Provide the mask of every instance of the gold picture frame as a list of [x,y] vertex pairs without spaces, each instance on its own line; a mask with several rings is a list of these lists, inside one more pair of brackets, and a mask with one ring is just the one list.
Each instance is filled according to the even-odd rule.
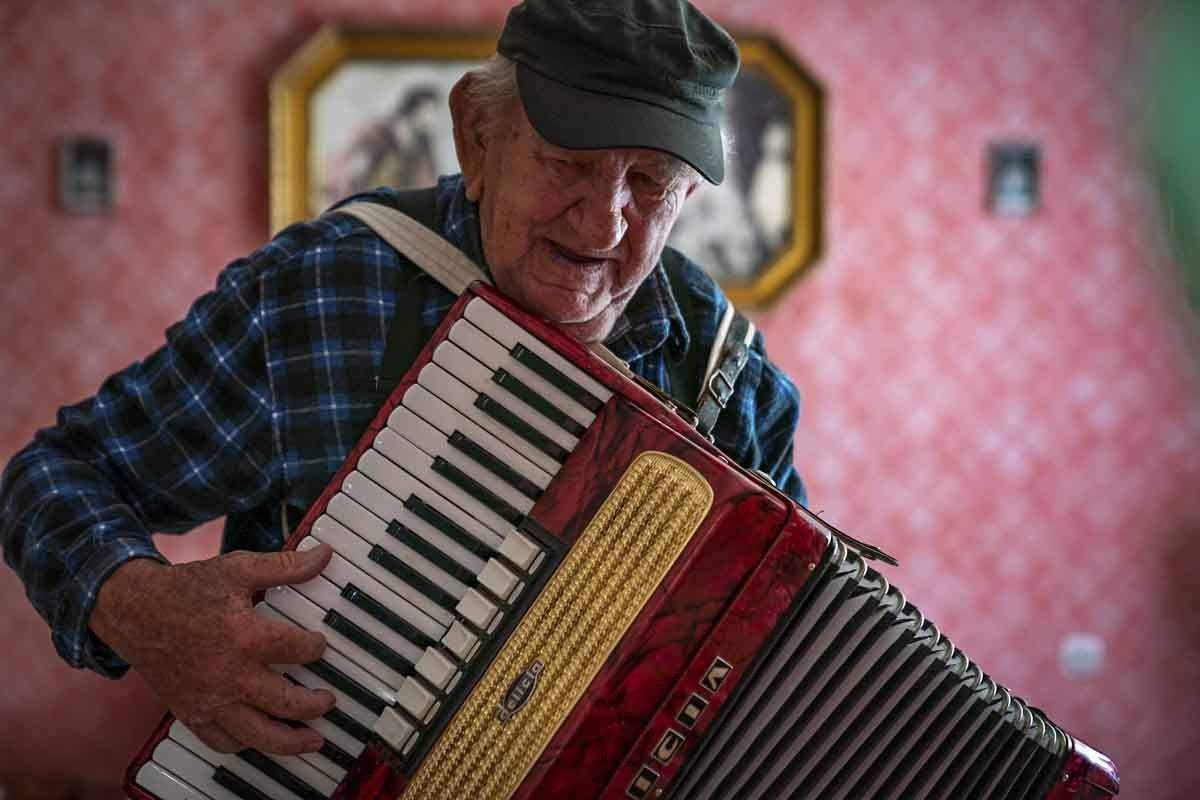
[[[493,54],[498,31],[466,33],[353,28],[330,25],[321,29],[278,70],[270,85],[271,142],[270,219],[272,233],[297,220],[312,218],[342,196],[385,183],[399,187],[430,184],[435,175],[457,171],[446,99],[453,82],[468,68]],[[763,306],[813,263],[822,244],[821,170],[823,93],[815,80],[772,38],[749,33],[735,35],[742,53],[742,71],[729,93],[727,126],[734,139],[725,181],[719,188],[704,184],[686,205],[671,241],[714,275],[734,303],[743,307]]]

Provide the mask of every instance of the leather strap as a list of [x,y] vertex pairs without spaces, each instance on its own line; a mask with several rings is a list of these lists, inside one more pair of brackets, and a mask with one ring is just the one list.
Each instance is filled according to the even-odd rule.
[[755,334],[755,326],[729,303],[718,327],[696,408],[697,418],[697,430],[703,435],[710,437],[720,415],[733,393],[737,379],[749,359],[750,345]]

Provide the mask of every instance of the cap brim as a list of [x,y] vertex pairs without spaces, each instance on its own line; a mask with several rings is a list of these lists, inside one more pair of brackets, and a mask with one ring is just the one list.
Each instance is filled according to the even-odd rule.
[[709,182],[720,185],[724,177],[724,160],[720,126],[701,122],[654,104],[630,98],[581,90],[552,79],[518,62],[517,77],[519,90],[526,114],[536,131],[551,144],[570,149],[595,149],[629,147],[641,147],[659,150],[678,157],[693,167]]

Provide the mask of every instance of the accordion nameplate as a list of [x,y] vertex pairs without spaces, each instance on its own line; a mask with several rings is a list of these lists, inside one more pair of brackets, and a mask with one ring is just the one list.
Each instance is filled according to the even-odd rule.
[[631,464],[479,682],[477,689],[458,711],[401,796],[411,798],[511,797],[548,743],[704,520],[713,503],[713,489],[693,467],[668,454],[650,451],[640,454]]

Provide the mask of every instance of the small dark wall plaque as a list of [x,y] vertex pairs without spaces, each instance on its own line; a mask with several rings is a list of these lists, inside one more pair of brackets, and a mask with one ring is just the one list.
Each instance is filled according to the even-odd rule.
[[993,215],[1016,216],[1030,215],[1036,211],[1040,202],[1040,149],[1037,144],[1018,142],[997,142],[989,146],[986,207]]
[[81,214],[91,214],[107,212],[113,207],[115,190],[115,171],[114,150],[110,140],[94,136],[70,136],[59,140],[57,147],[58,198],[60,207],[67,212]]

